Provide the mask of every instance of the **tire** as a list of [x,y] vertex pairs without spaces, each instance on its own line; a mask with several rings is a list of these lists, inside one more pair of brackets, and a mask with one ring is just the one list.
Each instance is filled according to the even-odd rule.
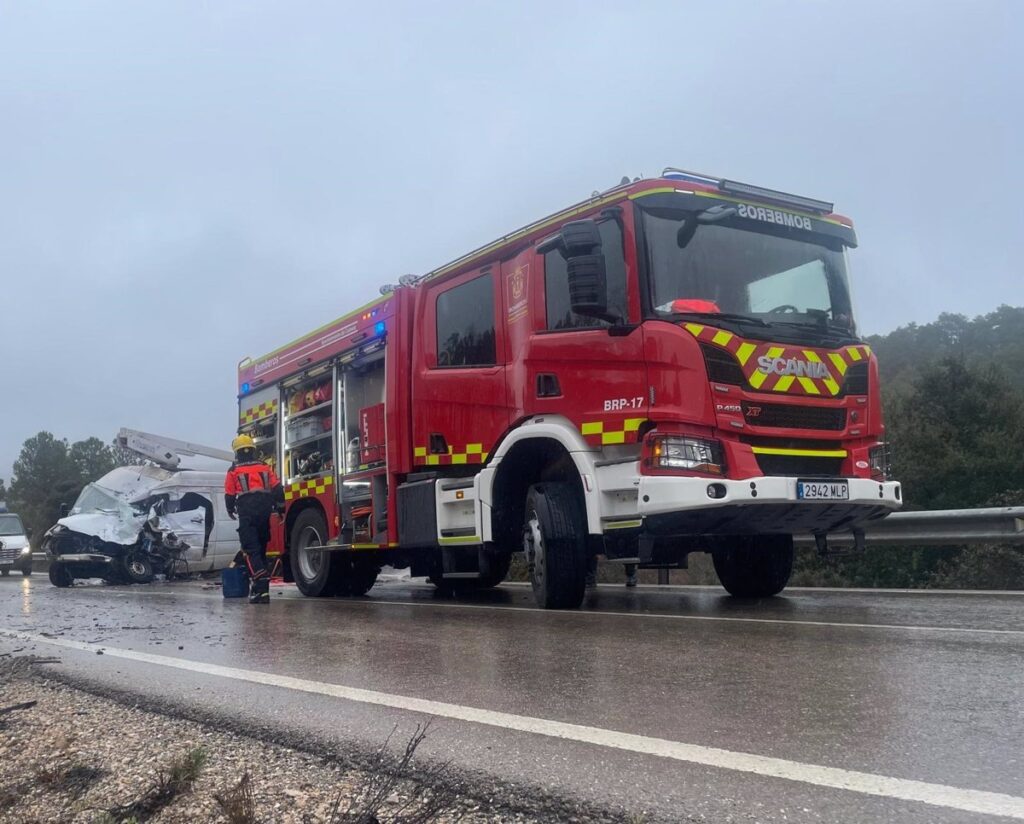
[[153,581],[154,577],[154,571],[152,562],[145,556],[139,553],[134,553],[123,558],[122,568],[125,576],[130,583],[139,584],[147,584]]
[[380,568],[375,564],[364,559],[348,558],[336,553],[331,559],[331,576],[333,583],[333,588],[336,595],[356,597],[365,595],[375,584]]
[[22,568],[22,577],[30,577],[33,571],[31,566]]
[[724,588],[735,597],[752,598],[771,597],[781,592],[788,583],[792,572],[794,553],[792,535],[765,535],[737,538],[732,547],[716,549],[712,552],[714,568]]
[[290,566],[295,583],[302,594],[309,597],[326,597],[335,594],[336,580],[332,573],[333,560],[332,553],[313,551],[313,548],[321,546],[327,542],[327,524],[322,514],[317,509],[307,509],[299,514],[292,528],[289,546]]
[[544,609],[577,609],[584,599],[587,564],[586,553],[586,523],[582,508],[572,484],[561,482],[532,485],[527,493],[524,517],[524,546],[530,566],[532,588],[537,605]]
[[50,581],[55,587],[62,588],[72,587],[74,578],[65,564],[60,562],[52,562],[49,567],[48,576]]

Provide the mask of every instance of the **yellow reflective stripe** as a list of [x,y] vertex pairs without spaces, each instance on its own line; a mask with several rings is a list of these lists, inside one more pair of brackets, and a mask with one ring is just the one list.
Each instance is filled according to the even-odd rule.
[[767,356],[771,358],[776,358],[781,356],[785,351],[783,347],[770,347],[767,352]]
[[748,378],[749,382],[755,389],[760,388],[765,381],[767,376],[764,372],[756,371]]
[[830,353],[829,357],[835,366],[840,375],[844,375],[848,367],[846,362],[840,353]]
[[451,454],[451,464],[467,464],[467,454]]
[[427,448],[424,446],[420,447],[414,447],[414,457],[426,457],[427,453]]
[[642,191],[642,192],[632,194],[628,196],[628,199],[635,200],[650,195],[662,193],[674,193],[678,190],[674,187],[659,187]]
[[811,362],[821,362],[820,358],[816,352],[809,350],[803,350],[803,353],[807,360]]
[[426,461],[428,465],[439,465],[440,455],[433,454],[426,456]]
[[738,348],[735,354],[741,365],[745,365],[755,350],[756,352],[756,346],[750,343],[744,342]]
[[698,338],[705,328],[702,325],[693,323],[686,323],[684,327],[694,336]]
[[822,382],[833,396],[839,393],[840,389],[839,385],[833,378],[829,377],[830,378],[822,379]]
[[862,345],[862,349],[865,357],[866,357],[870,356],[871,352],[871,350],[870,346],[866,345]]
[[629,528],[637,528],[642,526],[642,520],[630,520],[626,521],[622,521],[607,523],[603,526],[605,530],[611,530]]
[[813,457],[846,457],[848,453],[845,449],[831,450],[799,449],[768,447],[760,447],[754,446],[751,451],[755,454],[786,456]]
[[848,347],[847,351],[853,361],[860,361],[862,358],[860,351],[855,347]]
[[439,537],[439,544],[476,544],[481,543],[481,537],[474,535],[472,536],[461,536]]
[[644,418],[625,419],[625,432],[637,432],[640,426],[646,419]]
[[617,431],[615,432],[610,432],[602,433],[602,445],[617,444],[621,444],[625,443],[625,431]]
[[466,454],[482,454],[483,452],[482,443],[477,443],[473,444],[468,444],[466,448]]
[[581,431],[584,436],[601,434],[603,430],[603,423],[599,421],[600,422],[584,422],[581,426]]
[[788,390],[795,380],[795,377],[791,375],[787,375],[780,378],[774,387],[774,391],[783,392]]
[[718,330],[712,338],[712,342],[723,347],[731,341],[734,336],[733,334],[724,330]]
[[812,379],[805,377],[798,377],[798,380],[801,385],[808,394],[819,395],[820,391],[819,389]]

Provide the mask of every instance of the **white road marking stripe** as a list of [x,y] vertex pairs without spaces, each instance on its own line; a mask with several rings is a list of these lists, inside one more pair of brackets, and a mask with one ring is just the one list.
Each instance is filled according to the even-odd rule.
[[683,762],[782,779],[869,795],[921,803],[963,811],[1024,820],[1024,798],[1011,795],[898,778],[650,737],[611,730],[513,714],[243,669],[44,636],[0,628],[0,635],[95,654],[99,649],[108,656],[214,676],[435,716],[665,758]]
[[[340,603],[362,606],[385,605],[458,609],[542,613],[555,617],[569,618],[578,616],[601,617],[638,618],[756,624],[809,626],[818,627],[863,629],[1015,636],[1024,636],[1023,630],[917,625],[899,625],[760,618],[749,618],[730,616],[696,615],[595,610],[554,611],[533,607],[522,607],[452,602],[398,601],[371,598],[347,599]],[[209,601],[216,593],[205,594],[183,591],[176,592],[145,590],[140,589],[129,592],[112,591],[103,587],[83,588],[78,591],[100,593],[107,597],[116,596],[128,598],[136,596],[156,596],[202,598]],[[336,600],[309,599],[310,603],[327,604],[340,602]],[[301,602],[304,598],[288,598]],[[278,602],[285,599],[274,599]]]

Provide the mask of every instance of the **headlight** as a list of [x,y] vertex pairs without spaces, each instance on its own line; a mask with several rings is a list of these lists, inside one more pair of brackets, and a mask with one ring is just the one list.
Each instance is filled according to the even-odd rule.
[[21,553],[19,553],[23,556],[27,555],[31,553],[31,548],[30,546],[26,546],[21,549]]
[[725,474],[724,453],[720,441],[677,435],[657,435],[652,439],[649,465],[654,468],[683,470],[721,476]]

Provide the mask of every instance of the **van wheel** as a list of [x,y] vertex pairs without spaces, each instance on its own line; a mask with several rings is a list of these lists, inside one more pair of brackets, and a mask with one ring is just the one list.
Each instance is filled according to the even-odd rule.
[[31,566],[27,566],[22,569],[22,573],[23,577],[27,577],[31,576],[33,571]]
[[724,588],[733,596],[748,598],[771,597],[781,592],[788,583],[791,576],[794,556],[793,540],[791,535],[763,535],[759,536],[742,536],[732,539],[733,546],[713,550],[712,557],[715,570]]
[[531,582],[536,603],[543,609],[570,609],[579,607],[585,597],[586,559],[586,524],[583,512],[572,484],[561,482],[532,485],[527,493],[524,519],[523,538],[524,548],[531,572]]
[[52,562],[49,567],[48,576],[51,583],[55,586],[61,588],[72,587],[74,579],[66,565],[60,562]]
[[147,557],[139,553],[134,553],[124,559],[123,568],[125,575],[130,583],[139,584],[147,584],[153,581],[154,577],[154,571],[152,563]]
[[333,559],[330,553],[319,550],[327,541],[327,525],[323,516],[317,509],[308,509],[299,514],[292,528],[289,553],[291,570],[295,583],[302,594],[311,597],[326,597],[334,594],[336,582],[331,573]]

